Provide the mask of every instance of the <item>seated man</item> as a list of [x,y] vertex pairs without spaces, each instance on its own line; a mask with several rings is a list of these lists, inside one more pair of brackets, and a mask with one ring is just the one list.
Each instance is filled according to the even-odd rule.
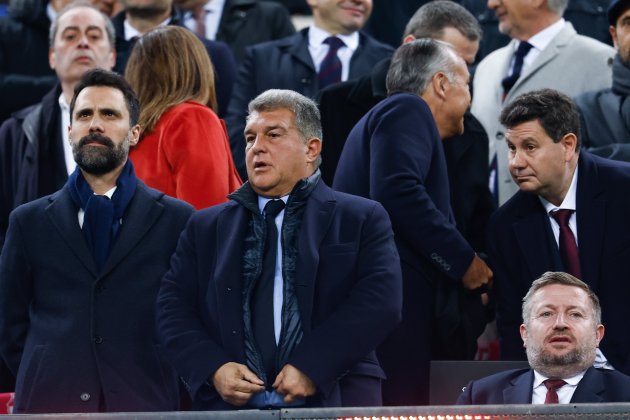
[[630,402],[630,377],[611,369],[600,369],[593,367],[597,348],[604,335],[604,327],[601,323],[601,309],[598,297],[591,291],[588,285],[569,274],[561,272],[547,272],[533,283],[523,300],[522,309],[523,324],[519,328],[531,369],[520,369],[503,372],[470,382],[458,399],[457,404],[533,404],[615,402]]
[[267,90],[250,103],[245,133],[248,182],[229,196],[230,202],[197,212],[182,235],[168,273],[164,278],[158,299],[158,328],[161,340],[193,399],[193,410],[216,410],[294,406],[377,406],[382,404],[381,385],[384,375],[374,350],[400,320],[402,301],[401,269],[389,218],[381,205],[373,201],[333,191],[320,180],[321,125],[317,106],[312,100],[290,90]]

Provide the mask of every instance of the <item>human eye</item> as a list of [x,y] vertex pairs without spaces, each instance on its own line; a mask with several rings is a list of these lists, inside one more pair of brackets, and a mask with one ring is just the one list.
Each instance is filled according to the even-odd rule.
[[93,41],[97,41],[101,39],[102,37],[102,33],[98,30],[92,30],[87,33],[88,38]]
[[77,38],[77,34],[76,31],[65,31],[62,36],[62,39],[66,41],[71,41]]
[[542,311],[538,316],[539,318],[544,319],[550,319],[554,315],[552,311]]
[[584,314],[578,311],[573,311],[569,313],[569,316],[574,319],[580,319],[584,318]]
[[508,142],[507,146],[509,151],[513,153],[516,149],[514,145],[513,144]]
[[525,146],[526,150],[529,151],[533,151],[537,148],[536,147],[535,145],[531,143],[527,143]]

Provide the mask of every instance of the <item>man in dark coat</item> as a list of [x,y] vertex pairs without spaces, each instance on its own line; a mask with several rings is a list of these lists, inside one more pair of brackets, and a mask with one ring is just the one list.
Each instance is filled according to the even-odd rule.
[[[458,228],[476,250],[484,252],[485,226],[494,207],[488,185],[488,139],[482,126],[468,111],[464,118],[464,133],[444,140],[443,144],[448,168],[452,207]],[[385,80],[391,59],[385,59],[375,65],[371,73],[358,79],[332,85],[322,90],[319,95],[319,106],[322,117],[323,135],[327,144],[322,153],[323,159],[321,169],[323,181],[331,183],[346,139],[352,128],[370,109],[387,96]],[[451,44],[468,65],[473,64],[481,37],[481,31],[475,17],[453,1],[440,0],[431,2],[418,9],[407,25],[402,43],[421,38],[431,38],[440,40]]]
[[630,276],[628,240],[630,227],[627,222],[630,211],[630,164],[597,157],[580,149],[580,129],[577,108],[570,98],[554,90],[545,89],[521,95],[507,106],[500,117],[507,129],[508,159],[510,172],[520,190],[493,214],[488,225],[488,252],[495,275],[495,287],[497,307],[497,324],[501,346],[501,357],[507,360],[519,360],[525,357],[518,331],[521,318],[519,303],[535,278],[547,271],[566,271],[583,280],[600,297],[607,338],[598,350],[597,365],[613,367],[630,375],[630,339],[626,322],[630,317],[630,287],[627,280]]
[[[339,71],[337,81],[343,81],[357,78],[370,72],[375,64],[391,55],[393,48],[381,43],[360,31],[371,12],[371,0],[360,0],[353,2],[353,7],[349,7],[341,2],[322,0],[315,0],[310,3],[313,10],[313,25],[289,37],[256,45],[246,49],[245,59],[241,65],[226,119],[234,161],[242,178],[246,179],[243,131],[248,102],[256,96],[268,89],[276,88],[293,90],[313,99],[322,87],[319,79],[319,74],[325,59],[330,54],[336,58]],[[326,43],[333,39],[343,43],[335,53]]]
[[180,233],[192,212],[192,207],[145,186],[135,175],[128,155],[129,147],[137,143],[140,131],[137,122],[139,107],[135,93],[122,77],[112,72],[97,69],[86,73],[77,86],[70,107],[71,117],[69,133],[77,168],[63,188],[55,193],[19,207],[12,213],[6,242],[0,257],[0,354],[17,378],[14,413],[27,413],[130,411],[173,411],[179,408],[178,377],[165,360],[155,334],[155,302],[161,277],[166,271]]
[[[428,403],[429,367],[433,349],[441,349],[440,353],[470,341],[469,333],[476,338],[481,332],[485,323],[481,321],[481,330],[473,331],[465,327],[471,315],[462,318],[459,305],[466,301],[477,308],[476,313],[484,312],[479,295],[471,291],[489,282],[493,274],[455,227],[452,215],[446,165],[441,139],[463,132],[463,116],[470,103],[469,76],[466,64],[447,44],[425,38],[403,44],[397,51],[390,65],[387,77],[388,98],[382,101],[363,117],[351,132],[345,145],[335,174],[333,186],[339,190],[377,200],[385,207],[391,218],[401,259],[404,284],[403,321],[379,349],[379,356],[388,378],[384,385],[384,403],[390,405],[418,405]],[[456,298],[455,305],[439,301],[437,296]]]
[[611,369],[600,369],[593,367],[597,349],[604,335],[604,327],[601,323],[601,307],[597,297],[584,282],[565,272],[546,272],[532,284],[522,303],[523,323],[520,327],[520,334],[524,343],[531,368],[506,371],[470,382],[458,399],[458,404],[549,404],[630,402],[630,377]]
[[192,396],[194,409],[213,410],[299,406],[377,406],[382,404],[381,385],[384,375],[374,351],[400,319],[402,296],[400,265],[389,220],[381,205],[370,200],[333,191],[322,182],[317,169],[321,147],[321,127],[316,103],[290,90],[268,90],[250,102],[246,129],[248,182],[229,196],[230,202],[197,212],[183,233],[158,296],[158,327],[163,345]]
[[[183,12],[178,8],[173,6],[173,0],[154,0],[150,1],[126,0],[121,0],[126,9],[112,18],[116,34],[116,41],[115,45],[117,57],[114,70],[123,74],[135,40],[147,32],[161,24],[184,26],[183,19]],[[200,38],[204,45],[213,64],[215,73],[215,84],[217,99],[219,107],[219,116],[224,117],[232,92],[236,71],[236,62],[230,49],[224,42],[211,41],[204,38]]]

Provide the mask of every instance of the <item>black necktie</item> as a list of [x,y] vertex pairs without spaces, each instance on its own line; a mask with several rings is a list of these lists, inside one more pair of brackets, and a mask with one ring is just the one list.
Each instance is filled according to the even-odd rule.
[[512,73],[506,77],[502,80],[502,84],[504,91],[504,98],[519,78],[522,70],[524,59],[532,47],[533,46],[525,41],[521,41],[514,55],[515,59]]
[[342,65],[340,60],[337,55],[338,50],[345,45],[343,41],[336,37],[332,36],[325,39],[322,43],[329,44],[329,49],[323,61],[322,61],[318,75],[319,83],[319,88],[322,89],[327,86],[341,81]]
[[262,357],[267,379],[266,384],[269,389],[276,377],[276,355],[277,349],[274,328],[274,320],[273,299],[278,237],[278,231],[275,223],[275,219],[285,206],[284,200],[271,200],[265,205],[264,214],[266,229],[266,237],[261,274],[254,292],[253,299],[252,321],[255,340]]
[[559,399],[556,391],[567,383],[561,379],[548,379],[543,382],[547,389],[547,392],[544,404],[559,404]]
[[579,256],[579,252],[574,235],[569,225],[569,221],[574,210],[566,209],[559,209],[550,213],[550,214],[559,225],[559,249],[564,266],[566,271],[579,279],[582,279]]

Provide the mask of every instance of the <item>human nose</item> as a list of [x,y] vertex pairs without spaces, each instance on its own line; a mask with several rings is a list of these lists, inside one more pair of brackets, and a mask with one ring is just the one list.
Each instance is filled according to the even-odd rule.
[[554,324],[554,329],[563,329],[567,328],[568,324],[567,322],[566,315],[563,313],[559,313],[555,315]]
[[487,7],[492,10],[496,9],[498,7],[502,4],[502,0],[487,0]]
[[516,150],[510,150],[509,153],[510,154],[509,159],[509,166],[514,169],[521,169],[525,167],[526,165],[525,160],[521,154]]
[[90,132],[103,132],[103,128],[102,119],[97,115],[95,115],[91,120],[90,122],[89,129]]

